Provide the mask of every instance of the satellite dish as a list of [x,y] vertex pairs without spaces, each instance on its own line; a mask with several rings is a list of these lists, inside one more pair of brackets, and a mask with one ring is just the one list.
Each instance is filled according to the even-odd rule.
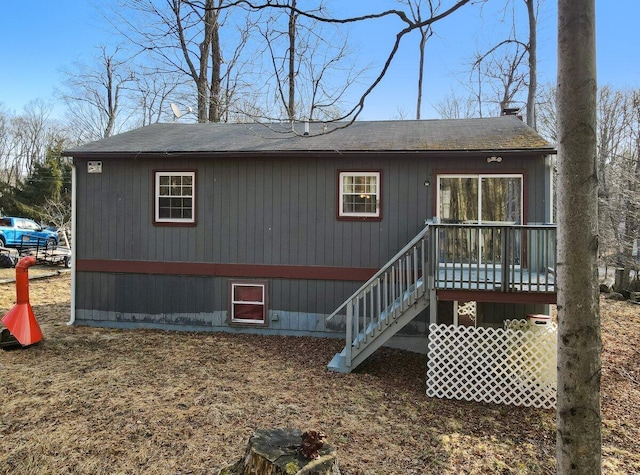
[[174,119],[178,119],[182,117],[184,115],[177,105],[175,103],[171,103],[170,106],[174,115]]

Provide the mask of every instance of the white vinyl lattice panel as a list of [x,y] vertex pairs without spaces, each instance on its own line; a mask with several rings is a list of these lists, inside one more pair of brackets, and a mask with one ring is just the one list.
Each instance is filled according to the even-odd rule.
[[526,321],[505,321],[505,329],[481,328],[432,324],[429,328],[427,375],[427,396],[434,397],[542,408],[555,408],[557,385],[556,373],[557,359],[557,326],[553,324],[530,328]]

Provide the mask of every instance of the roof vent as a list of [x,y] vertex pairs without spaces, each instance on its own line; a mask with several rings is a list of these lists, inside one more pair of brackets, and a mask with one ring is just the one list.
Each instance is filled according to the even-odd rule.
[[501,114],[502,116],[511,115],[517,116],[519,111],[520,111],[520,108],[508,107],[504,107],[501,112]]

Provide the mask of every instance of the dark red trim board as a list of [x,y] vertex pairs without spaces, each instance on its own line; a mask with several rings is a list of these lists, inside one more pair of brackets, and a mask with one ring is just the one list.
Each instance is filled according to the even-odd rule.
[[366,281],[379,270],[372,268],[357,268],[318,266],[298,266],[238,264],[202,263],[114,260],[77,259],[76,264],[76,270],[80,272],[123,273],[173,275],[211,276],[251,278],[257,279],[274,278],[314,280],[357,281]]

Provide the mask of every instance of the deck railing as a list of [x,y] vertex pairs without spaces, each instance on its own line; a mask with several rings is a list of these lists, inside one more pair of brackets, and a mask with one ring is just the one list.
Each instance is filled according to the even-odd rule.
[[430,223],[371,278],[329,316],[329,320],[340,314],[345,317],[346,341],[344,350],[335,356],[329,366],[333,371],[349,372],[366,358],[396,332],[428,307],[430,299],[439,290],[464,290],[500,292],[555,292],[555,246],[556,226],[512,225],[438,224]]
[[556,225],[441,224],[435,224],[430,227],[433,256],[431,260],[435,264],[434,283],[436,289],[483,290],[510,292],[518,291],[537,292],[555,292],[556,258]]
[[404,314],[428,289],[423,277],[425,270],[431,268],[429,261],[431,254],[428,242],[430,235],[428,225],[372,277],[328,317],[328,321],[338,314],[346,314],[346,353],[347,361],[351,361],[368,345],[368,339],[375,338],[378,332]]

